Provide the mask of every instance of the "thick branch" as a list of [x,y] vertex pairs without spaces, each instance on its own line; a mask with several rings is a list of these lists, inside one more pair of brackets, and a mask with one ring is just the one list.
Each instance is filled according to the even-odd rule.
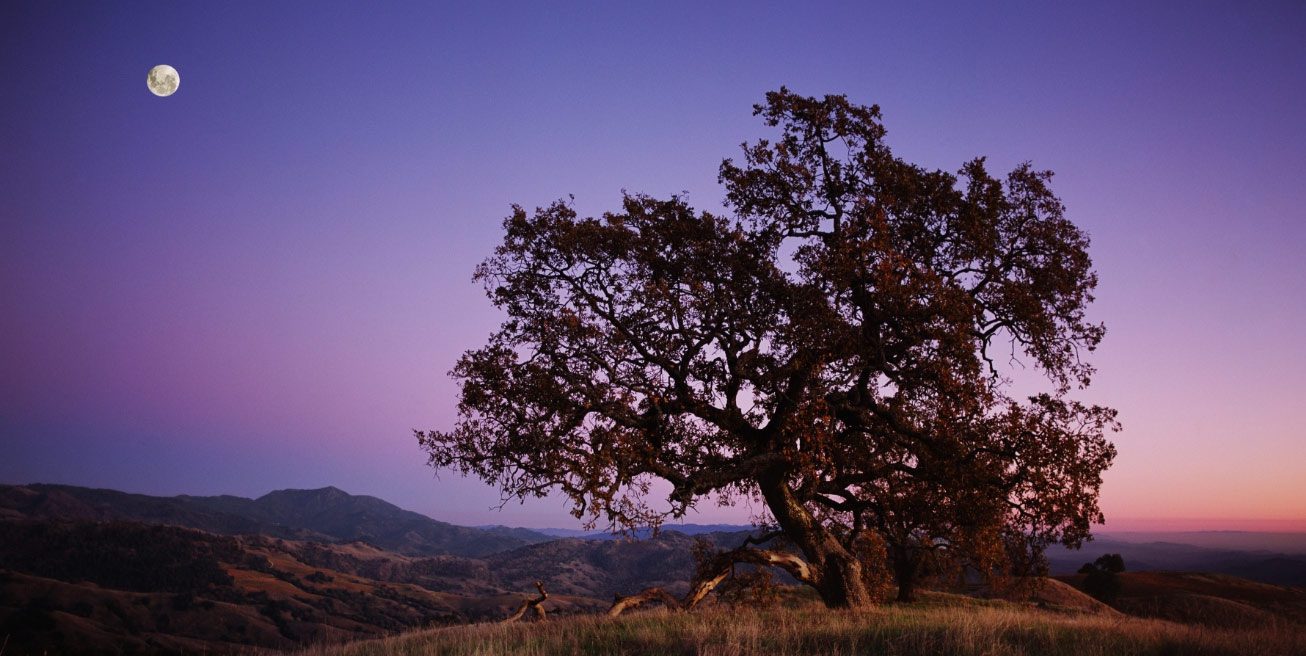
[[740,563],[779,567],[785,570],[799,581],[812,586],[817,586],[817,574],[809,564],[800,557],[788,552],[742,547],[718,554],[703,568],[688,592],[682,599],[678,600],[663,589],[655,587],[624,597],[617,596],[607,614],[613,618],[627,610],[652,601],[660,601],[669,608],[684,611],[692,610],[714,589],[731,574],[733,565]]
[[608,617],[616,617],[626,610],[632,608],[637,607],[651,601],[660,601],[669,608],[677,610],[683,610],[681,602],[661,587],[651,587],[637,593],[623,597],[619,596],[614,597],[614,603],[607,612]]
[[536,581],[535,584],[540,594],[538,598],[524,600],[518,610],[510,616],[502,621],[503,624],[514,622],[522,618],[528,610],[533,609],[538,619],[546,619],[547,613],[541,604],[548,598],[548,594],[545,589],[541,581]]

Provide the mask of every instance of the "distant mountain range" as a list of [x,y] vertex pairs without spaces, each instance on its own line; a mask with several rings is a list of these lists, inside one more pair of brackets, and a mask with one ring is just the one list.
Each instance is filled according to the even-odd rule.
[[1052,575],[1073,574],[1081,565],[1109,552],[1121,554],[1129,571],[1177,571],[1225,574],[1267,583],[1295,586],[1306,586],[1306,555],[1277,553],[1259,549],[1254,551],[1207,547],[1173,542],[1133,542],[1105,535],[1083,545],[1081,550],[1074,551],[1059,547],[1051,548],[1047,554]]
[[524,529],[499,527],[478,529],[441,522],[373,497],[352,495],[334,487],[309,490],[279,490],[255,499],[233,496],[191,496],[159,497],[71,486],[37,484],[21,486],[0,486],[0,516],[92,521],[122,520],[187,527],[223,535],[259,534],[290,539],[326,542],[361,541],[404,555],[440,555],[479,556],[555,539],[548,535]]
[[[405,556],[440,556],[483,557],[564,538],[586,541],[606,541],[651,538],[652,531],[643,528],[621,537],[605,532],[560,528],[530,529],[490,525],[467,527],[441,522],[370,496],[352,495],[334,487],[306,490],[278,490],[255,499],[227,495],[161,497],[63,485],[34,484],[18,486],[0,486],[0,519],[17,517],[87,521],[130,521],[186,527],[223,535],[262,535],[294,540],[333,543],[359,541]],[[1053,575],[1069,574],[1103,553],[1121,553],[1131,571],[1197,571],[1227,574],[1275,584],[1306,586],[1306,535],[1221,531],[1216,532],[1104,533],[1078,551],[1054,547],[1048,554]],[[667,524],[661,532],[691,536],[741,536],[755,530],[752,526],[724,524]]]

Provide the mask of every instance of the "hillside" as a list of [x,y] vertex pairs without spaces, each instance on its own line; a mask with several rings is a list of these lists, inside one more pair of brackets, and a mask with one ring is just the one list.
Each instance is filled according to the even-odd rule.
[[422,631],[335,647],[319,647],[300,652],[302,656],[392,656],[412,654],[497,656],[503,654],[538,656],[594,654],[661,655],[670,654],[795,656],[809,654],[865,654],[990,656],[1063,654],[1081,656],[1283,654],[1306,653],[1306,634],[1299,625],[1264,625],[1253,628],[1211,628],[1101,613],[1042,609],[1029,604],[998,601],[982,601],[943,595],[909,606],[889,605],[862,612],[830,612],[809,602],[761,610],[718,607],[690,613],[640,612],[613,619],[602,617],[572,617],[530,624],[489,624]]
[[[455,556],[413,557],[386,551],[362,542],[330,544],[256,536],[219,536],[189,529],[127,522],[50,522],[11,520],[0,522],[0,634],[9,636],[8,654],[169,652],[179,650],[227,653],[248,646],[283,649],[377,638],[423,627],[460,625],[501,619],[531,594],[533,579],[543,579],[551,593],[547,605],[551,618],[597,614],[608,606],[612,594],[658,584],[680,589],[691,574],[690,537],[673,532],[641,542],[561,540],[476,559]],[[924,610],[938,606],[963,607],[980,613],[965,622],[989,621],[982,614],[997,609],[1027,613],[1038,607],[1047,613],[1033,616],[994,615],[1008,622],[1036,619],[1037,631],[1070,631],[1097,624],[1072,616],[1113,617],[1117,623],[1132,615],[1227,631],[1297,633],[1306,625],[1306,591],[1221,576],[1129,572],[1115,611],[1075,590],[1076,577],[1018,587],[999,599],[981,600],[943,593],[925,593],[925,603],[908,609],[886,605],[884,612],[926,613],[911,621],[962,622],[961,615],[935,616]],[[565,638],[558,650],[570,654],[573,639],[603,642],[607,624],[589,618],[574,625],[597,635]],[[785,587],[780,594],[787,605],[810,608],[815,603],[805,588]],[[697,622],[713,622],[709,604],[708,619],[674,619],[688,634],[666,640],[705,639]],[[826,632],[855,630],[814,611],[806,621]],[[946,631],[976,629],[966,623],[938,627],[928,640],[953,640]],[[484,627],[429,635],[483,637]],[[801,647],[822,637],[796,635],[784,638]],[[670,643],[653,641],[649,654]]]
[[342,543],[290,540],[262,535],[226,536],[173,526],[117,521],[57,521],[19,518],[0,521],[0,636],[10,636],[7,654],[98,651],[116,653],[186,650],[229,651],[241,645],[275,648],[376,637],[411,628],[501,619],[533,592],[533,581],[543,579],[550,590],[549,609],[552,614],[591,613],[607,608],[613,594],[661,584],[684,584],[692,574],[689,537],[673,532],[639,542],[563,540],[527,546],[481,559],[449,555],[426,557],[398,554],[361,541]]
[[[1121,585],[1118,598],[1111,603],[1114,607],[1131,615],[1211,626],[1234,627],[1254,627],[1284,621],[1306,626],[1306,589],[1268,584],[1221,574],[1173,572],[1125,572],[1118,575]],[[1059,577],[1071,585],[1080,586],[1083,580],[1081,575]]]
[[[1084,563],[1108,553],[1121,554],[1131,571],[1185,571],[1224,574],[1277,585],[1306,586],[1306,553],[1280,553],[1267,550],[1269,546],[1280,546],[1290,549],[1304,538],[1299,534],[1257,534],[1238,540],[1214,541],[1205,535],[1190,535],[1189,539],[1206,541],[1208,546],[1169,541],[1143,541],[1127,540],[1111,535],[1104,535],[1084,544],[1081,550],[1071,550],[1058,546],[1050,548],[1047,554],[1051,573],[1058,575],[1074,574]],[[1184,534],[1161,535],[1171,540],[1184,539]],[[1237,545],[1243,548],[1233,548],[1225,545]]]
[[[241,645],[281,648],[383,635],[412,627],[464,623],[504,617],[526,594],[501,585],[482,562],[453,556],[414,558],[378,549],[365,543],[329,544],[290,541],[262,536],[219,536],[183,528],[124,522],[87,523],[0,521],[0,636],[9,636],[8,654],[46,651],[120,653],[179,649],[225,651]],[[602,601],[558,593],[550,599],[554,612],[591,612],[606,605]]]
[[[533,593],[535,580],[545,583],[550,617],[592,614],[608,607],[613,596],[656,585],[682,593],[695,570],[691,553],[696,540],[705,539],[722,548],[740,544],[742,531],[712,532],[701,526],[694,537],[671,529],[642,539],[552,538],[526,529],[458,527],[433,520],[370,497],[350,495],[335,488],[278,491],[261,497],[155,497],[64,486],[0,486],[0,636],[9,636],[5,654],[84,652],[119,653],[189,651],[224,653],[251,647],[281,649],[364,640],[427,627],[459,625],[501,619]],[[1007,592],[969,591],[985,601],[934,592],[930,603],[990,610],[1042,608],[1063,615],[1153,619],[1232,631],[1260,631],[1270,627],[1298,629],[1306,622],[1306,590],[1223,575],[1144,571],[1129,553],[1151,557],[1153,563],[1203,563],[1228,551],[1162,543],[1121,546],[1104,539],[1094,547],[1140,547],[1125,554],[1131,570],[1121,575],[1121,595],[1110,608],[1078,591],[1080,577],[1072,575]],[[782,596],[791,602],[807,599],[804,589],[782,587]],[[1275,557],[1264,553],[1235,552],[1244,564]],[[1091,558],[1087,552],[1060,555],[1063,567]],[[686,631],[705,631],[695,620],[676,619]],[[603,623],[575,623],[603,633]],[[1289,576],[1296,556],[1284,556]],[[1038,630],[1063,631],[1065,627],[1040,625]]]
[[375,497],[352,495],[333,487],[310,490],[279,490],[255,499],[232,496],[193,496],[159,497],[71,486],[37,484],[22,486],[0,486],[0,517],[89,521],[125,520],[186,527],[224,535],[259,534],[291,539],[333,542],[360,540],[405,555],[439,555],[480,556],[553,539],[549,536],[522,529],[495,528],[481,529],[451,525],[398,507]]

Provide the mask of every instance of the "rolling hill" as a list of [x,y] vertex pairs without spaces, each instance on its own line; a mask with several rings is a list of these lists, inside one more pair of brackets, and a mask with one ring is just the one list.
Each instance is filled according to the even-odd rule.
[[1081,565],[1109,552],[1122,555],[1130,571],[1179,571],[1224,574],[1277,585],[1306,586],[1306,555],[1277,553],[1262,549],[1243,550],[1158,541],[1141,542],[1127,541],[1107,535],[1086,543],[1081,550],[1070,550],[1060,547],[1052,547],[1047,553],[1051,573],[1055,575],[1074,574]]
[[444,523],[373,497],[352,495],[333,487],[310,490],[279,490],[255,499],[232,496],[192,496],[158,497],[101,489],[38,484],[22,486],[0,486],[0,517],[14,517],[90,521],[126,520],[186,527],[224,535],[260,534],[292,539],[334,542],[360,540],[397,553],[408,555],[444,555],[479,556],[553,539],[549,536],[524,529],[495,528],[480,529]]
[[[372,497],[354,496],[337,489],[283,490],[259,497],[155,497],[67,486],[0,486],[0,635],[9,637],[5,654],[44,653],[230,652],[250,647],[284,649],[376,638],[407,630],[500,619],[534,593],[535,580],[548,588],[550,617],[589,614],[607,608],[613,596],[657,584],[679,594],[693,574],[692,546],[701,538],[724,548],[740,544],[747,529],[733,526],[688,527],[698,535],[669,530],[639,539],[556,538],[528,529],[454,527]],[[1293,577],[1302,557],[1158,542],[1126,543],[1106,538],[1079,552],[1053,552],[1053,565],[1065,573],[1102,552],[1123,553],[1131,571],[1122,574],[1122,591],[1112,610],[1076,590],[1081,580],[1072,574],[1041,585],[1033,592],[984,600],[986,604],[1012,604],[1074,614],[1131,616],[1240,631],[1283,625],[1294,635],[1306,620],[1306,590],[1211,573],[1249,567],[1262,577]],[[781,595],[785,600],[812,602],[800,587]],[[932,592],[930,599],[961,603],[959,596]],[[1160,568],[1208,571],[1200,574],[1135,570]],[[594,623],[575,625],[607,631]]]
[[0,635],[8,639],[6,654],[43,653],[229,652],[245,645],[282,649],[385,635],[409,628],[465,623],[502,618],[533,593],[535,580],[546,581],[551,614],[590,613],[607,607],[613,594],[656,584],[684,584],[692,574],[691,537],[669,531],[649,540],[550,540],[510,529],[484,530],[442,524],[369,497],[353,497],[335,489],[278,492],[254,500],[235,497],[154,497],[59,486],[0,487]]
[[[1026,601],[987,600],[933,593],[919,603],[908,605],[889,604],[864,611],[828,611],[813,600],[798,598],[765,608],[742,608],[721,604],[690,613],[638,612],[616,618],[581,616],[528,624],[486,624],[419,630],[381,639],[309,649],[303,656],[398,656],[402,654],[570,656],[588,654],[662,655],[667,654],[764,654],[768,656],[795,656],[811,654],[862,654],[1000,656],[1056,655],[1075,656],[1257,655],[1306,653],[1306,633],[1299,624],[1270,623],[1252,626],[1210,626],[1131,616],[1107,609],[1039,605]],[[1084,597],[1072,590],[1058,590],[1058,598]]]
[[[230,651],[239,645],[278,648],[379,636],[414,627],[463,623],[501,617],[525,596],[500,587],[482,562],[453,556],[411,558],[361,543],[299,542],[264,536],[222,536],[178,527],[116,521],[95,523],[10,520],[0,522],[0,632],[9,638],[8,653],[116,653],[186,651]],[[598,601],[555,594],[555,612],[591,611],[604,604]]]

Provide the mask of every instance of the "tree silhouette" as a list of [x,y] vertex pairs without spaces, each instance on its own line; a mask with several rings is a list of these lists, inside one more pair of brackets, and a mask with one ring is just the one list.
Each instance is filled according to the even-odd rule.
[[1094,597],[1106,603],[1113,603],[1119,595],[1122,586],[1118,574],[1125,571],[1125,566],[1122,556],[1118,554],[1105,554],[1091,563],[1085,563],[1077,572],[1086,575],[1083,584],[1084,590]]
[[[620,211],[583,219],[564,201],[529,212],[514,206],[502,244],[475,272],[495,305],[509,316],[484,347],[465,353],[451,372],[461,383],[458,423],[450,430],[416,432],[434,467],[455,469],[499,485],[508,498],[563,492],[578,515],[622,529],[682,514],[706,497],[758,497],[801,558],[749,548],[731,551],[743,561],[782,566],[837,608],[871,604],[857,544],[873,531],[885,540],[909,600],[915,559],[924,550],[1001,551],[1005,536],[1020,534],[1034,550],[1054,541],[1077,546],[1102,519],[1097,503],[1101,474],[1115,455],[1104,433],[1114,427],[1114,410],[1069,401],[1068,391],[1088,384],[1093,368],[1080,357],[1097,345],[1105,330],[1084,317],[1096,281],[1087,252],[1088,238],[1068,220],[1048,184],[1051,174],[1023,165],[998,180],[976,158],[955,174],[924,169],[896,158],[884,143],[879,108],[853,105],[842,96],[804,97],[781,88],[754,109],[780,137],[745,145],[743,160],[720,166],[730,217],[695,211],[682,199],[627,195]],[[1050,391],[1022,401],[1011,397],[1005,367],[1018,360],[1043,374]],[[664,504],[649,501],[657,479],[670,486]]]
[[1106,554],[1096,559],[1093,563],[1087,563],[1080,569],[1080,573],[1088,573],[1086,570],[1092,569],[1117,574],[1125,571],[1125,565],[1121,554]]

